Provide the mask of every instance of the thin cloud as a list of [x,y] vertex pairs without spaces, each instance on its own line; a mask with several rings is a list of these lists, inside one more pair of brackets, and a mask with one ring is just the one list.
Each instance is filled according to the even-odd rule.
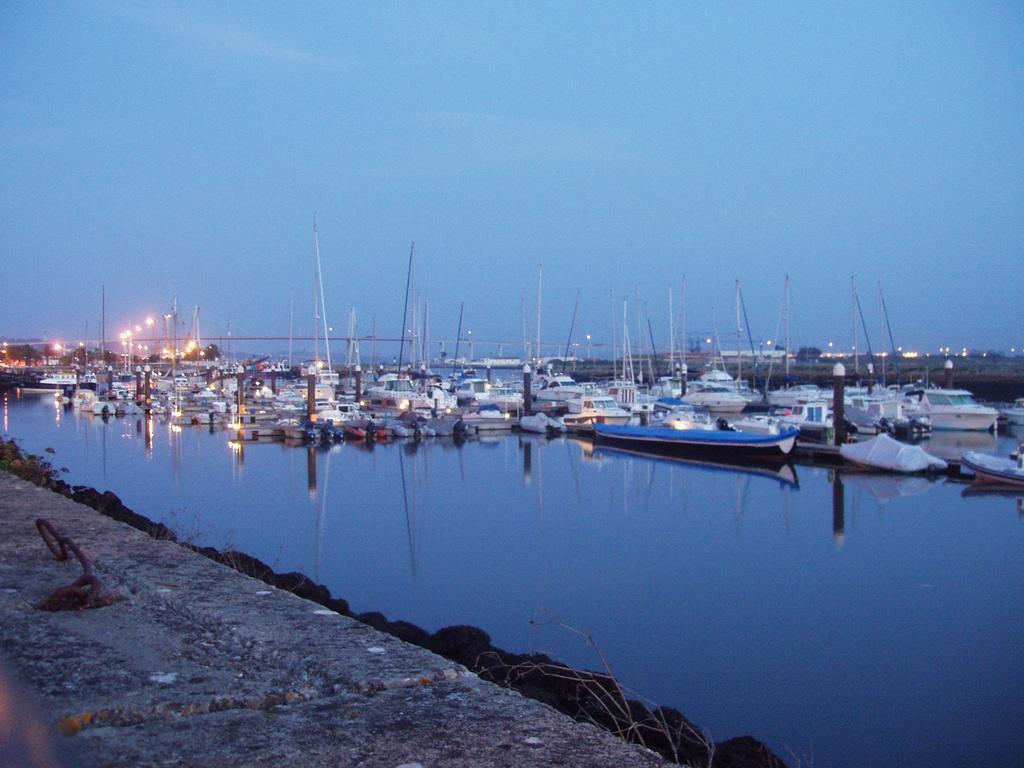
[[336,68],[347,64],[334,58],[272,40],[257,33],[237,26],[210,21],[163,6],[141,3],[126,5],[116,5],[103,3],[97,6],[110,13],[157,28],[175,33],[193,41],[253,58],[304,64],[327,68]]

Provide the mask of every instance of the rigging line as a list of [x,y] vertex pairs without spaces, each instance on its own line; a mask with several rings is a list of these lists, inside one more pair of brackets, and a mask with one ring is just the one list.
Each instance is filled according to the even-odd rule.
[[862,326],[864,333],[864,337],[867,348],[869,359],[870,362],[873,357],[873,352],[868,333],[864,316],[859,298],[859,294],[855,294],[855,300],[858,313],[861,320]]
[[415,242],[412,240],[407,270],[407,280],[405,294],[405,298],[403,310],[402,329],[399,358],[398,363],[398,373],[400,376],[402,367],[406,329],[406,322],[408,315],[408,304]]
[[580,289],[577,289],[576,295],[576,299],[566,346],[566,350],[562,360],[562,372],[564,373],[566,369],[566,361],[569,355],[572,340],[578,311],[580,294]]
[[899,358],[892,331],[884,297],[880,289],[879,293],[882,305],[883,313],[893,355],[893,363],[897,378],[897,383],[899,383]]
[[[752,356],[754,360],[754,372],[755,386],[758,362],[755,353],[751,331],[745,303],[741,289],[737,285],[737,291],[740,301],[740,305],[742,309],[743,317],[746,328],[747,334]],[[737,355],[739,355],[739,350],[737,350]]]

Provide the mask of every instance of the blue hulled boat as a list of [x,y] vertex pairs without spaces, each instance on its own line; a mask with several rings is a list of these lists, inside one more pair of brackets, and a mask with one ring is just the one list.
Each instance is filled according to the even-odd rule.
[[695,455],[714,455],[724,457],[756,456],[765,458],[772,457],[782,458],[792,451],[800,430],[793,427],[782,428],[778,434],[758,434],[727,430],[709,429],[682,429],[653,426],[605,425],[594,425],[596,438],[599,443],[627,446],[637,450]]

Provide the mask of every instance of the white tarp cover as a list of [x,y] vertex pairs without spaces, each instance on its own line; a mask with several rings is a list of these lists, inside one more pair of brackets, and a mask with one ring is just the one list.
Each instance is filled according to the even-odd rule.
[[858,464],[892,471],[909,473],[933,470],[943,470],[947,468],[947,462],[928,453],[921,447],[901,443],[884,434],[875,438],[866,441],[841,445],[840,452],[843,458]]

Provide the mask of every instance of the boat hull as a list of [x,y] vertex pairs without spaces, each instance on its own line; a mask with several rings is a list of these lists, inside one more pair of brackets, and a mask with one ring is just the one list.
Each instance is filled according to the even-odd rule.
[[962,465],[974,473],[976,483],[991,485],[1011,486],[1015,488],[1024,488],[1024,469],[1014,462],[1010,460],[972,452],[966,452],[962,458]]
[[635,449],[672,454],[700,455],[736,457],[740,456],[785,457],[793,450],[798,433],[797,429],[785,429],[777,435],[759,435],[721,430],[681,430],[659,427],[644,427],[595,425],[595,434],[598,442],[631,447]]

